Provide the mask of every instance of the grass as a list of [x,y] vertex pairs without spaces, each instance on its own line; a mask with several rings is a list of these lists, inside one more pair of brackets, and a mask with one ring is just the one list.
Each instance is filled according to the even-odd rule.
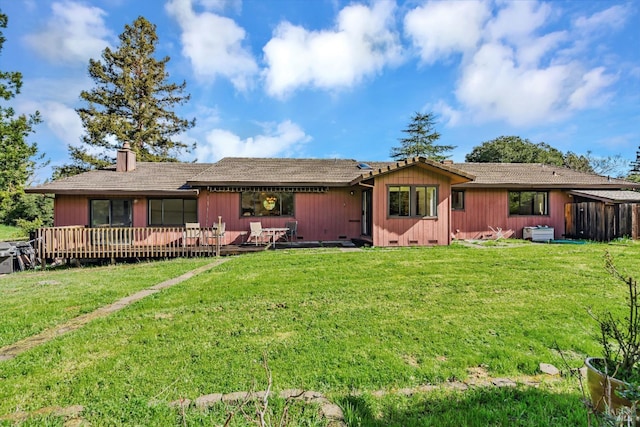
[[[183,414],[166,404],[180,398],[194,399],[200,395],[266,388],[261,358],[266,353],[276,389],[299,388],[320,391],[342,406],[352,425],[587,425],[577,384],[567,379],[543,384],[537,389],[521,386],[514,389],[476,389],[462,393],[443,389],[406,398],[393,393],[394,389],[466,379],[469,368],[482,367],[494,377],[536,375],[541,362],[564,366],[555,348],[561,347],[574,367],[587,355],[597,354],[593,323],[585,311],[588,306],[623,309],[624,289],[615,286],[603,267],[603,253],[609,249],[620,270],[639,277],[639,244],[591,245],[517,245],[473,248],[459,245],[438,248],[374,249],[345,253],[332,249],[276,251],[238,257],[210,271],[34,349],[10,361],[0,362],[0,414],[52,406],[85,405],[84,417],[93,425],[182,425],[219,425],[230,408],[220,407],[204,412],[189,407]],[[65,308],[81,305],[85,311],[175,275],[196,261],[180,260],[170,262],[58,272],[18,274],[19,283],[0,279],[0,312],[13,314],[0,318],[0,330],[5,343],[30,333],[29,324],[50,325],[63,320]],[[292,409],[293,425],[321,425],[316,409]],[[27,298],[36,291],[35,303],[16,307],[15,301]],[[65,296],[81,286],[83,280],[87,282],[80,297]],[[384,398],[373,397],[376,389],[391,392]],[[56,309],[48,309],[45,301],[55,301]],[[13,320],[20,313],[29,321]],[[275,399],[274,406],[282,408],[284,403]],[[119,295],[106,293],[113,286]],[[59,284],[37,284],[50,280]]]
[[22,229],[18,227],[0,224],[0,241],[5,241],[15,239],[23,239],[27,237],[24,233]]
[[139,290],[147,288],[170,277],[175,277],[212,261],[205,259],[182,259],[169,262],[145,263],[85,269],[70,269],[12,274],[0,278],[0,310],[3,314],[3,318],[0,322],[0,348],[59,324],[122,298]]

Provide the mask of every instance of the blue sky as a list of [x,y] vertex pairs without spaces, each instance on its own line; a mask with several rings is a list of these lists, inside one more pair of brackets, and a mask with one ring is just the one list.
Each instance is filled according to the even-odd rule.
[[33,137],[54,165],[68,162],[67,145],[79,144],[83,129],[74,109],[80,106],[79,91],[93,87],[87,72],[88,58],[98,59],[105,46],[117,47],[119,34],[140,15],[157,25],[158,57],[169,55],[168,71],[173,82],[185,81],[192,100],[177,111],[183,118],[196,118],[198,125],[178,138],[197,145],[197,150],[182,159],[214,162],[225,156],[274,157],[351,158],[362,160],[386,160],[415,111],[436,113],[442,144],[457,146],[450,158],[459,162],[477,145],[502,135],[516,135],[580,154],[590,151],[597,156],[619,155],[634,161],[640,138],[640,3],[613,1],[421,1],[262,0],[2,0],[0,8],[9,18],[5,45],[0,57],[0,69],[23,72],[24,90],[12,103],[21,114],[40,110],[44,120]]

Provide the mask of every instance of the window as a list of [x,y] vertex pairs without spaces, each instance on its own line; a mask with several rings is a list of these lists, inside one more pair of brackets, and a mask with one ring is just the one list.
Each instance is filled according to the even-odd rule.
[[90,219],[91,227],[129,227],[132,225],[131,204],[131,200],[125,199],[95,199],[90,201]]
[[149,199],[149,217],[148,224],[154,226],[181,226],[189,222],[197,222],[197,199],[167,199]]
[[464,210],[465,208],[465,191],[463,190],[452,190],[451,193],[451,209],[454,210]]
[[241,211],[243,216],[294,216],[294,192],[270,192],[246,191],[241,193]]
[[389,217],[437,217],[437,188],[433,186],[388,186],[389,198]]
[[526,191],[509,191],[509,215],[548,215],[548,192]]

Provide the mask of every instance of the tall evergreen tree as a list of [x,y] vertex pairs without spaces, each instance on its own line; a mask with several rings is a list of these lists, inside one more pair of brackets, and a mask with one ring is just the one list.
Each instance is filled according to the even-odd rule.
[[[22,85],[22,73],[14,71],[0,71],[0,114],[0,222],[9,223],[23,216],[20,207],[28,197],[24,193],[24,188],[32,177],[39,161],[44,160],[44,154],[38,155],[38,148],[36,143],[29,143],[27,139],[34,131],[34,126],[40,123],[41,119],[38,111],[30,115],[17,115],[12,107],[6,104],[20,92]],[[6,40],[1,29],[7,28],[8,20],[7,15],[0,12],[0,52]]]
[[399,139],[401,145],[398,147],[392,147],[390,155],[393,159],[402,160],[413,157],[422,156],[437,161],[442,161],[449,157],[443,154],[452,150],[456,147],[449,145],[434,145],[441,135],[435,129],[436,120],[434,115],[430,113],[423,114],[416,112],[407,128],[403,130],[408,136]]
[[169,82],[165,67],[170,58],[154,59],[157,42],[156,27],[143,17],[139,17],[130,25],[126,25],[123,33],[119,36],[120,45],[115,51],[107,47],[102,54],[102,61],[90,59],[88,70],[96,85],[93,89],[81,92],[80,96],[88,105],[77,110],[86,132],[81,141],[88,147],[69,147],[73,164],[64,166],[56,171],[56,176],[63,176],[105,166],[114,162],[116,151],[123,143],[129,142],[139,161],[177,161],[177,156],[182,150],[190,151],[194,148],[171,138],[195,125],[195,120],[182,119],[172,110],[175,106],[185,104],[191,96],[183,93],[187,82],[179,84]]

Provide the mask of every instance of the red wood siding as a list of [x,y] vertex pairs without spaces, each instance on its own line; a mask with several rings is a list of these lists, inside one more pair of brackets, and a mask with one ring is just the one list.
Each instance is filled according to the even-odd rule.
[[133,199],[133,206],[132,217],[133,227],[146,227],[148,224],[148,206],[147,199],[139,197]]
[[[96,197],[59,195],[55,197],[54,206],[54,226],[69,226],[74,225],[89,226],[89,200]],[[134,227],[143,227],[147,226],[147,199],[141,197],[135,198],[131,197],[127,197],[127,199],[133,200],[133,205],[132,218]],[[114,197],[99,197],[106,199],[114,199]]]
[[491,227],[495,228],[499,227],[505,230],[511,229],[515,232],[514,237],[522,238],[522,227],[540,225],[554,227],[555,239],[563,237],[564,231],[564,205],[571,200],[565,192],[558,190],[549,191],[549,216],[510,216],[508,204],[508,189],[465,189],[465,211],[451,211],[451,232],[458,239],[468,239],[477,238],[479,234],[489,231]]
[[240,211],[240,193],[210,193],[204,190],[200,194],[198,205],[199,221],[202,226],[210,226],[217,222],[220,215],[226,227],[225,243],[242,243],[245,239],[250,227],[249,223],[259,221],[263,228],[274,227],[283,227],[287,221],[298,221],[298,237],[305,240],[332,240],[356,238],[360,236],[361,193],[359,189],[354,189],[354,195],[349,194],[352,189],[348,188],[332,189],[325,193],[296,193],[294,203],[294,217],[242,217]]
[[[449,200],[450,194],[450,185],[449,180],[441,175],[413,167],[408,168],[376,178],[373,194],[373,246],[448,245],[450,242],[449,224],[450,204]],[[414,218],[401,219],[388,217],[388,185],[434,185],[438,187],[437,218],[432,219]]]
[[89,226],[89,207],[88,198],[84,196],[73,196],[59,195],[55,197],[54,204],[54,226],[65,226],[76,225]]

